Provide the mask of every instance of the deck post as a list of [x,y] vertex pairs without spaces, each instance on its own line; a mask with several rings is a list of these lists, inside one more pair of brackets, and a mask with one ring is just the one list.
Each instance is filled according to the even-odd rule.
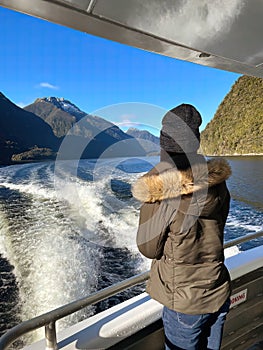
[[55,321],[53,322],[51,322],[45,326],[45,330],[46,346],[46,350],[56,350],[58,349],[57,344],[56,329],[55,325]]

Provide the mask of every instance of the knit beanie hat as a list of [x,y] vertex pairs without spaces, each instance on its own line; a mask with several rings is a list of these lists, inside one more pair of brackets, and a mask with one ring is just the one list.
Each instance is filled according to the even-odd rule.
[[199,127],[202,123],[202,119],[200,114],[195,107],[189,104],[182,104],[167,112],[164,116],[162,120],[162,128],[160,134],[160,145],[162,150],[166,152],[179,153],[196,153],[200,145],[200,136]]

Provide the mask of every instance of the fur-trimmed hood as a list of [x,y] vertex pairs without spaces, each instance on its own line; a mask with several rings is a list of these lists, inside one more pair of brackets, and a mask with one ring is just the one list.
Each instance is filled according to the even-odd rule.
[[[200,190],[219,184],[228,179],[231,174],[231,169],[226,160],[219,158],[221,159],[214,159],[210,160],[206,163],[198,164],[194,164],[191,168],[184,170],[179,170],[175,168],[168,167],[161,163],[155,167],[155,171],[151,171],[138,179],[132,187],[132,195],[138,200],[142,202],[152,203],[166,199],[176,198],[181,195],[188,195]],[[164,171],[160,169],[165,169]]]

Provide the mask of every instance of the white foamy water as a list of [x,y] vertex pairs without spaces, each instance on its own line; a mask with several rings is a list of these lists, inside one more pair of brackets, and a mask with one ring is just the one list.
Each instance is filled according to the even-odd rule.
[[[71,176],[74,169],[69,169],[67,163],[65,172],[64,164],[61,168],[55,170],[59,173],[59,177],[55,179],[56,194],[60,200],[65,201],[70,204],[70,211],[72,216],[78,217],[78,223],[83,229],[82,234],[87,238],[98,244],[123,248],[126,247],[131,250],[135,248],[135,240],[138,222],[138,210],[134,208],[134,201],[127,198],[124,200],[117,198],[115,193],[111,190],[112,170],[113,164],[109,161],[105,161],[105,166],[100,170],[103,176],[97,175],[98,169],[93,170],[93,181],[88,182]],[[114,175],[115,180],[130,182],[132,178],[127,179],[127,174],[119,174],[118,176]]]
[[[149,262],[141,258],[135,248],[135,238],[137,226],[138,214],[131,202],[127,203],[117,198],[110,188],[110,176],[92,181],[88,181],[76,176],[68,169],[62,169],[56,172],[56,181],[54,182],[53,163],[41,163],[41,164],[13,166],[0,169],[0,253],[15,267],[14,271],[19,285],[20,311],[20,320],[26,320],[88,295],[99,288],[102,280],[116,272],[101,272],[101,263],[105,261],[103,249],[129,249],[132,261],[130,265],[135,265],[134,274],[149,268]],[[89,308],[59,322],[59,328],[63,328],[93,313],[94,307]],[[34,337],[44,336],[41,333]],[[89,176],[88,165],[86,171]]]
[[[35,173],[31,180],[30,176],[22,184],[10,182],[12,178],[1,182],[2,192],[7,191],[5,201],[1,202],[0,219],[0,232],[1,236],[0,247],[2,255],[8,259],[11,264],[15,266],[15,272],[19,285],[19,292],[21,308],[21,319],[26,320],[86,295],[96,290],[98,275],[100,252],[78,238],[82,236],[80,229],[76,224],[77,219],[70,216],[71,212],[66,202],[61,202],[57,199],[55,191],[50,185],[49,179],[45,178],[49,185],[44,188],[43,179],[36,180]],[[73,316],[71,321],[61,321],[61,326],[77,320],[79,316]],[[85,315],[92,313],[92,307],[90,311],[86,310]]]
[[[260,226],[260,222],[257,221],[253,223],[252,220],[249,221],[251,222],[247,222],[247,223],[233,216],[234,215],[230,213],[228,219],[227,224],[226,222],[227,227],[232,228],[241,228],[247,231],[248,232],[258,232],[262,230],[263,230],[263,227],[262,223]],[[253,218],[249,218],[251,219]]]

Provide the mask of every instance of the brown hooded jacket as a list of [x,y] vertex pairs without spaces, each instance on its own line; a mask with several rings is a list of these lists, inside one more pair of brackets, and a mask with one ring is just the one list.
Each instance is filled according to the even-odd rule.
[[231,175],[231,170],[227,162],[222,159],[213,159],[207,162],[198,162],[186,170],[179,170],[170,164],[165,162],[160,163],[148,173],[137,180],[132,189],[133,196],[141,202],[139,226],[137,236],[137,244],[141,253],[147,257],[153,259],[151,269],[150,278],[147,284],[147,291],[151,297],[171,309],[188,314],[200,314],[216,312],[224,303],[230,295],[230,276],[224,264],[223,242],[224,228],[229,210],[230,196],[225,181]]

